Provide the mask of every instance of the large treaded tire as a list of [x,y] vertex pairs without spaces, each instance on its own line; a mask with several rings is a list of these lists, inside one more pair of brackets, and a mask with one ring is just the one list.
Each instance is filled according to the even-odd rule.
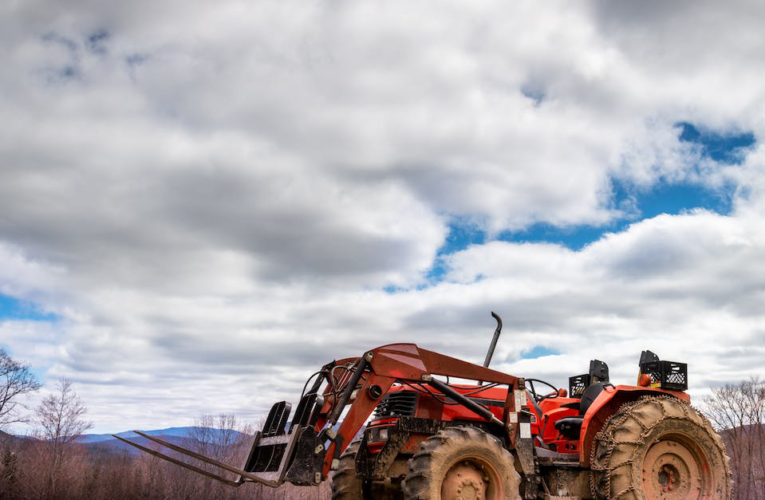
[[[450,500],[462,498],[463,493],[457,494],[457,489],[483,489],[482,499],[491,500],[520,500],[520,476],[514,467],[514,459],[510,452],[504,448],[499,439],[475,427],[449,427],[423,441],[419,450],[409,462],[409,472],[402,484],[405,498],[409,500]],[[471,493],[464,491],[464,497],[469,499],[475,490]]]
[[400,489],[395,485],[374,482],[368,483],[356,476],[356,456],[361,444],[360,440],[352,442],[341,455],[338,469],[330,477],[332,500],[395,500],[401,497]]
[[360,446],[361,441],[353,441],[342,454],[340,458],[339,468],[330,475],[330,483],[332,495],[332,500],[360,500],[364,499],[363,486],[363,480],[356,476],[355,469],[356,455]]
[[639,500],[659,498],[676,499],[728,500],[732,498],[729,466],[723,443],[706,418],[685,402],[669,396],[648,396],[622,406],[604,425],[602,429],[595,437],[591,457],[591,488],[596,499]]

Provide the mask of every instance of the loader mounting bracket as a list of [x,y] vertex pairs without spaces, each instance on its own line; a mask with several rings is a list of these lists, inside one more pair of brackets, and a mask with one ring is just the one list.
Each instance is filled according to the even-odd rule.
[[294,458],[292,463],[286,473],[285,480],[286,481],[296,485],[315,485],[321,482],[321,476],[322,466],[326,451],[323,446],[317,454],[317,445],[318,441],[316,431],[310,427],[303,428],[295,446]]

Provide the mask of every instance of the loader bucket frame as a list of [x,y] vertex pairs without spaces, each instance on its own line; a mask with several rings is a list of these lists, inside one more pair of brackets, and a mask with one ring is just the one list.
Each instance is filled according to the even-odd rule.
[[[340,456],[394,383],[415,385],[427,391],[453,398],[492,425],[500,427],[512,448],[516,448],[525,473],[533,473],[533,447],[522,407],[526,404],[524,380],[504,373],[421,348],[414,344],[390,344],[366,352],[360,357],[337,360],[323,366],[308,392],[302,395],[291,422],[287,425],[292,406],[285,402],[276,403],[272,408],[262,430],[255,434],[250,452],[242,467],[234,467],[138,431],[138,435],[178,453],[237,475],[233,480],[221,474],[216,474],[173,457],[116,436],[120,440],[153,455],[236,488],[246,482],[256,482],[273,488],[285,482],[299,485],[312,485],[321,483],[337,465]],[[509,386],[501,421],[487,408],[464,396],[434,376],[444,376]],[[351,405],[341,423],[337,425],[347,405]],[[321,387],[326,384],[325,389],[319,394]]]

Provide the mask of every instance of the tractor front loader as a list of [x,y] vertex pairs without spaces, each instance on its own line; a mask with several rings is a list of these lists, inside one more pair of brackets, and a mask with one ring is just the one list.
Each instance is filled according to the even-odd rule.
[[731,498],[730,471],[722,442],[707,420],[688,404],[686,364],[661,360],[649,351],[642,352],[637,386],[610,385],[607,364],[592,359],[588,373],[570,377],[568,391],[538,379],[520,378],[487,368],[501,327],[499,323],[484,367],[408,344],[392,344],[366,351],[361,357],[338,360],[326,364],[308,380],[294,414],[288,402],[276,402],[254,440],[249,455],[240,467],[222,463],[137,431],[138,435],[231,474],[215,473],[153,449],[122,440],[147,452],[235,487],[251,481],[275,488],[286,482],[301,486],[314,486],[330,479],[333,499],[389,498],[462,500],[475,499],[693,499],[726,500]]

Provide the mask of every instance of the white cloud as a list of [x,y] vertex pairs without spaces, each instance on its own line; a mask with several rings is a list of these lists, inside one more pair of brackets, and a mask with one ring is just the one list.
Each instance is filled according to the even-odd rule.
[[35,301],[40,305],[53,301],[56,294],[61,292],[60,286],[67,273],[62,268],[43,261],[36,261],[28,257],[19,247],[0,241],[0,280],[0,294],[7,295],[30,301]]
[[[102,429],[171,424],[216,409],[255,413],[272,399],[296,391],[310,368],[384,342],[413,341],[479,362],[493,327],[488,310],[503,313],[508,330],[496,359],[506,370],[557,377],[582,370],[594,350],[627,379],[643,347],[699,366],[698,385],[738,379],[759,370],[752,345],[761,342],[761,234],[765,180],[762,148],[751,151],[740,165],[722,165],[704,156],[697,145],[679,141],[681,121],[722,133],[749,131],[762,138],[761,35],[753,2],[736,8],[703,1],[690,10],[668,5],[571,4],[566,2],[390,3],[93,2],[9,2],[0,7],[0,116],[0,292],[41,304],[62,318],[52,325],[4,321],[0,342],[47,370],[47,377],[72,376]],[[558,226],[599,225],[633,214],[634,207],[615,205],[613,179],[647,192],[658,182],[692,182],[713,189],[735,187],[734,213],[725,217],[701,211],[643,221],[576,252],[555,245],[490,243],[449,256],[446,282],[417,290],[443,242],[451,216],[468,220],[493,234],[542,222]],[[519,353],[536,345],[555,348],[561,356],[518,361]],[[396,295],[380,291],[387,284],[409,289]]]

